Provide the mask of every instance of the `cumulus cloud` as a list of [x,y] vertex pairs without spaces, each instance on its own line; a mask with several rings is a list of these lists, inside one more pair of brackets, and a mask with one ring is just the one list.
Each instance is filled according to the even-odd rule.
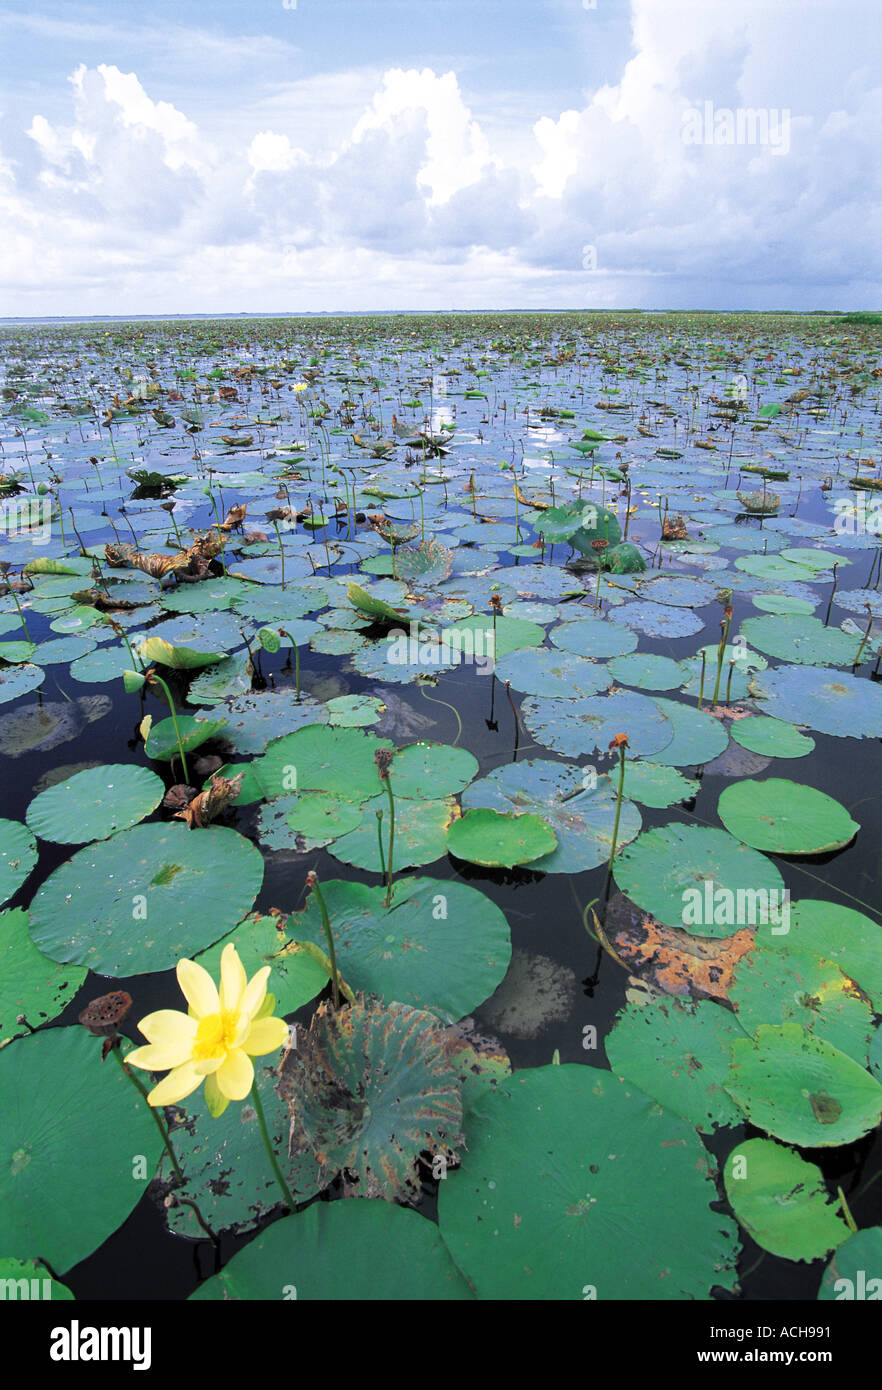
[[[456,71],[392,67],[365,89],[365,77],[339,73],[316,85],[314,103],[345,92],[345,104],[306,120],[301,82],[278,86],[255,117],[244,108],[224,139],[211,141],[187,107],[186,93],[165,101],[112,62],[77,68],[70,77],[70,122],[35,111],[26,127],[28,155],[0,165],[0,194],[10,232],[4,261],[10,301],[26,312],[469,306],[730,305],[845,303],[882,283],[882,258],[876,238],[882,192],[876,144],[882,113],[882,85],[843,34],[858,13],[852,0],[806,7],[801,0],[745,0],[736,8],[697,5],[690,0],[631,0],[631,54],[620,70],[577,105],[536,118],[524,103],[521,130],[507,147],[532,150],[528,158],[507,163],[473,114]],[[705,121],[711,111],[750,109],[769,131],[786,129],[787,141],[733,144],[684,138],[688,119]],[[584,246],[595,247],[597,270],[583,268]]]

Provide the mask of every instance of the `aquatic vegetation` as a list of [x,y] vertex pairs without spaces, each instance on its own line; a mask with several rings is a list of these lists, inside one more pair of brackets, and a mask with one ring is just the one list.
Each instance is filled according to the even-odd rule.
[[705,1299],[764,1296],[741,1236],[754,1240],[784,1294],[797,1262],[813,1261],[820,1299],[879,1260],[871,1154],[882,1115],[876,739],[882,738],[882,531],[877,514],[881,345],[862,316],[578,314],[574,312],[9,326],[0,329],[12,393],[0,402],[4,512],[0,533],[0,748],[11,759],[0,839],[0,1213],[5,1270],[53,1268],[58,1288],[80,1289],[78,1265],[119,1231],[139,1200],[159,1202],[165,1229],[211,1254],[190,1285],[195,1299],[274,1297],[299,1281],[310,1297]]

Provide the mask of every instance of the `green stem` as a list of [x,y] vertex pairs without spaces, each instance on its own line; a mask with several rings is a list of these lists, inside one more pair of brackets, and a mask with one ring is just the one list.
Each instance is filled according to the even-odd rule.
[[281,586],[284,591],[285,587],[285,571],[284,550],[279,529],[278,522],[273,522],[280,550],[281,568],[282,575]]
[[698,709],[701,710],[703,702],[706,665],[706,652],[703,648],[701,653],[702,663],[698,704]]
[[383,812],[381,808],[376,811],[378,845],[380,868],[381,877],[385,880],[386,874],[385,857],[382,836],[382,830]]
[[124,1058],[115,1045],[110,1049],[122,1071],[147,1102],[149,1110],[158,1128],[178,1182],[182,1185],[186,1182],[175,1153],[169,1136],[158,1109],[149,1104],[147,1087],[143,1083],[127,1066]]
[[852,1234],[857,1234],[858,1227],[848,1206],[841,1186],[837,1186],[837,1191],[843,1216],[848,1227]]
[[339,1009],[340,999],[340,980],[335,953],[334,941],[326,905],[317,877],[312,885],[319,908],[324,932],[328,946],[328,953],[332,970],[332,979],[334,1007]]
[[722,668],[725,650],[727,642],[731,618],[725,618],[725,625],[721,641],[718,650],[717,672],[712,704],[714,708],[717,705]]
[[279,1166],[276,1156],[271,1145],[262,1104],[259,1094],[256,1073],[251,1091],[251,1095],[257,1116],[263,1142],[275,1177],[292,1212],[296,1212],[296,1205]]
[[390,807],[390,826],[387,877],[387,891],[385,903],[386,909],[390,907],[391,901],[393,870],[393,860],[395,829],[395,807],[390,778],[387,774],[384,780]]
[[30,642],[30,638],[23,613],[17,593],[10,582],[9,591],[14,601],[25,636],[26,640]]
[[620,761],[619,778],[617,793],[617,800],[610,855],[609,857],[604,895],[607,895],[612,875],[613,860],[616,851],[622,801],[625,772],[625,744],[619,746]]
[[169,688],[165,681],[154,671],[151,680],[159,684],[165,694],[169,706],[177,740],[180,758],[185,782],[189,784],[189,777],[185,754],[177,720],[174,704]]

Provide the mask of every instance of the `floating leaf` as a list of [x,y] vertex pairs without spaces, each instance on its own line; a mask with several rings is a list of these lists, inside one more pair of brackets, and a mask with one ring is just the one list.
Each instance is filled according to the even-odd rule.
[[74,996],[86,977],[86,970],[76,966],[64,966],[50,960],[35,948],[28,933],[28,914],[23,908],[0,911],[0,1048],[14,1037],[25,1035],[29,1031],[26,1024],[17,1022],[20,1016],[26,1018],[32,1029],[57,1016]]
[[742,1142],[729,1156],[725,1164],[724,1177],[727,1196],[737,1219],[761,1248],[785,1259],[809,1261],[822,1257],[848,1239],[848,1228],[825,1189],[821,1171],[788,1148],[769,1140],[758,1138]]
[[258,849],[234,830],[215,826],[194,834],[182,825],[154,823],[119,832],[112,838],[84,848],[53,872],[38,890],[30,907],[32,940],[53,960],[87,965],[97,974],[124,976],[173,968],[181,957],[188,958],[229,931],[251,908],[263,878],[263,859]]
[[165,783],[148,769],[124,764],[115,764],[82,771],[42,792],[30,804],[25,817],[30,828],[40,838],[54,843],[79,844],[106,838],[141,821],[159,805],[165,793]]
[[479,808],[468,812],[451,826],[447,836],[449,852],[462,859],[488,867],[510,867],[541,858],[556,849],[557,839],[551,827],[537,815],[529,813],[515,814],[499,812],[491,809]]
[[874,1129],[882,1118],[882,1086],[856,1061],[793,1022],[780,1025],[759,1025],[753,1038],[737,1039],[732,1046],[732,1066],[727,1089],[752,1124],[782,1140],[806,1148],[833,1147],[849,1143]]
[[605,1300],[709,1298],[712,1287],[734,1288],[737,1251],[734,1225],[710,1209],[717,1193],[709,1174],[709,1158],[691,1126],[608,1073],[578,1064],[522,1070],[477,1104],[460,1173],[439,1188],[439,1220],[442,1234],[455,1260],[484,1300],[583,1299],[587,1294]]
[[14,820],[0,820],[0,904],[10,900],[28,877],[37,862],[37,849],[34,837],[26,826]]
[[840,803],[819,790],[784,779],[770,778],[763,781],[745,780],[725,788],[719,798],[718,813],[726,828],[744,843],[767,852],[803,856],[825,853],[841,848],[852,840],[860,828]]

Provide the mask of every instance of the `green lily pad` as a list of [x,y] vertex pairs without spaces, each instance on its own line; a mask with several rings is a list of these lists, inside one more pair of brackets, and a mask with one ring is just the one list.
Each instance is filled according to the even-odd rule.
[[378,739],[358,728],[335,727],[324,724],[304,727],[271,742],[263,756],[256,761],[255,770],[269,798],[296,791],[319,790],[331,792],[345,800],[361,802],[382,789],[373,755],[379,749],[394,749],[389,740]]
[[[68,1287],[50,1276],[46,1267],[34,1261],[24,1261],[11,1258],[0,1258],[0,1283],[6,1291],[5,1299],[13,1298],[31,1300],[37,1299],[53,1301],[74,1301],[74,1296]],[[10,1285],[17,1285],[17,1293],[9,1294]]]
[[29,805],[25,818],[34,834],[52,843],[78,844],[104,839],[120,830],[132,827],[156,809],[165,794],[165,783],[148,769],[124,764],[116,764],[82,771],[39,794]]
[[368,727],[376,723],[384,708],[382,700],[376,696],[356,695],[338,697],[327,702],[327,710],[331,724],[344,727]]
[[421,741],[395,750],[394,758],[390,768],[390,777],[393,793],[398,797],[419,799],[442,798],[461,792],[472,780],[479,770],[479,764],[473,754],[464,749],[427,741]]
[[28,914],[23,908],[0,911],[0,1048],[14,1037],[27,1035],[29,1028],[16,1020],[23,1015],[32,1029],[60,1014],[79,989],[86,977],[86,970],[76,966],[64,966],[48,959],[31,942],[28,930]]
[[[557,839],[557,848],[551,853],[526,862],[526,866],[543,872],[574,874],[595,868],[609,860],[616,810],[617,793],[607,779],[586,779],[584,770],[576,765],[541,759],[534,759],[497,768],[486,777],[474,783],[462,794],[463,810],[483,807],[506,813],[538,815],[552,830]],[[633,839],[641,829],[641,815],[629,800],[623,799],[618,834],[619,847]]]
[[742,1142],[729,1156],[725,1164],[724,1179],[727,1196],[737,1219],[758,1245],[774,1255],[791,1260],[811,1261],[824,1256],[848,1239],[848,1228],[826,1189],[821,1171],[788,1148],[767,1139],[756,1138]]
[[697,780],[687,778],[673,767],[638,759],[626,760],[623,792],[634,801],[652,808],[662,809],[693,798],[697,795],[700,785]]
[[753,1038],[737,1039],[732,1046],[732,1064],[727,1090],[753,1125],[782,1140],[806,1148],[833,1147],[849,1143],[876,1128],[882,1118],[882,1087],[858,1062],[795,1023],[785,1022],[779,1026],[759,1025]]
[[813,739],[803,734],[793,725],[785,721],[764,716],[752,716],[746,719],[734,721],[731,728],[732,737],[739,745],[758,754],[772,757],[795,758],[802,757],[813,751],[815,744]]
[[[401,801],[397,803],[393,857],[394,871],[429,864],[446,855],[448,831],[459,812],[453,797],[442,800]],[[360,805],[361,819],[355,828],[334,840],[330,853],[341,862],[380,874],[388,863],[390,819],[388,799],[385,793],[381,793]],[[384,813],[378,837],[377,811]],[[383,860],[380,859],[380,837],[383,845]],[[292,824],[290,812],[287,821]]]
[[14,700],[42,685],[47,673],[39,666],[26,664],[6,668],[0,671],[0,704]]
[[223,659],[224,653],[216,651],[200,651],[184,646],[175,645],[158,636],[151,636],[139,645],[139,656],[147,662],[160,664],[174,669],[185,670],[196,669],[219,662]]
[[152,725],[145,744],[146,755],[151,758],[165,761],[180,757],[181,746],[185,754],[201,746],[225,730],[227,721],[222,718],[198,719],[194,716],[177,714],[176,721],[170,717]]
[[673,738],[661,750],[651,752],[646,755],[648,761],[671,767],[699,766],[711,761],[722,753],[728,745],[728,734],[724,725],[706,710],[699,710],[693,706],[655,696],[654,703],[673,728]]
[[[876,1013],[882,1013],[882,926],[861,912],[832,902],[804,899],[791,906],[792,941],[802,950],[810,951],[833,962],[868,995]],[[781,935],[774,938],[785,947],[789,944]]]
[[719,1125],[737,1125],[741,1114],[724,1088],[728,1078],[731,1042],[743,1033],[731,1016],[714,1002],[689,1003],[668,997],[642,1007],[628,1006],[618,1017],[604,1044],[612,1072],[632,1082],[668,1110],[688,1121],[703,1133],[711,1133]]
[[486,808],[479,808],[468,812],[451,826],[447,836],[449,852],[461,859],[487,867],[510,867],[541,858],[556,849],[557,839],[551,827],[537,815],[529,813],[515,814],[505,813]]
[[25,825],[13,820],[0,820],[0,904],[9,900],[18,890],[28,877],[37,862],[37,849],[34,837]]
[[263,858],[256,846],[232,829],[214,825],[194,832],[182,824],[152,823],[116,833],[111,839],[87,846],[53,872],[36,893],[30,907],[32,941],[53,960],[86,965],[97,974],[123,976],[169,969],[229,932],[251,908],[263,878]]
[[606,754],[613,739],[620,733],[628,734],[630,752],[636,755],[649,755],[663,749],[671,742],[672,726],[666,716],[649,697],[633,692],[618,692],[610,695],[591,697],[578,701],[542,696],[529,696],[522,702],[521,713],[524,723],[537,742],[567,757],[590,755],[596,750]]
[[226,702],[224,712],[227,722],[223,737],[241,753],[262,754],[271,741],[295,731],[302,726],[327,723],[330,716],[327,708],[316,699],[302,693],[298,701],[295,690],[282,689],[271,692],[253,692],[241,695]]
[[783,950],[778,942],[760,941],[749,956],[738,963],[729,996],[745,1029],[751,1033],[762,1023],[793,1021],[866,1066],[873,1029],[873,1014],[869,1002],[860,996],[853,983],[836,964],[804,949],[794,949],[795,941]]
[[811,666],[826,665],[851,665],[854,661],[862,640],[848,635],[837,628],[825,626],[821,619],[810,616],[788,614],[748,618],[742,623],[740,631],[750,644],[765,653],[786,662]]
[[[429,1009],[452,1022],[463,1018],[492,994],[507,971],[511,955],[510,931],[502,911],[482,892],[461,882],[415,877],[394,882],[390,909],[385,909],[386,890],[334,879],[322,884],[340,972],[354,990]],[[312,893],[305,911],[291,915],[287,932],[297,940],[310,939],[326,951],[327,947],[317,903]]]
[[832,736],[843,737],[882,737],[882,687],[870,681],[833,668],[788,665],[758,674],[752,680],[752,692],[763,702],[768,713]]
[[247,652],[232,654],[205,670],[192,681],[187,696],[187,703],[194,705],[219,705],[223,702],[250,692],[252,679],[252,666]]
[[728,831],[743,842],[765,852],[802,856],[831,852],[849,843],[860,828],[840,803],[819,790],[784,779],[769,778],[763,781],[743,780],[725,788],[719,797],[718,814]]
[[601,617],[589,617],[563,623],[551,630],[550,639],[555,646],[573,654],[597,660],[624,656],[635,651],[639,641],[636,634]]
[[355,804],[326,792],[308,792],[291,797],[291,807],[285,811],[285,821],[294,834],[293,843],[299,843],[299,837],[304,838],[303,850],[310,851],[325,846],[357,829],[361,823],[363,813],[362,804]]
[[882,1225],[858,1231],[838,1246],[823,1276],[817,1297],[819,1301],[882,1301]]
[[609,672],[605,666],[554,648],[534,648],[512,654],[496,664],[496,678],[503,682],[509,681],[515,690],[531,694],[570,699],[576,699],[597,694],[608,689],[612,682]]
[[[763,909],[782,902],[784,886],[780,873],[771,861],[722,830],[673,823],[645,832],[624,849],[615,861],[614,872],[617,885],[629,898],[658,921],[670,926],[681,926],[699,936],[722,937],[733,934],[739,927],[756,925]],[[708,905],[708,885],[714,900]]]
[[139,1201],[156,1168],[161,1142],[148,1106],[113,1063],[101,1064],[101,1042],[78,1027],[52,1028],[18,1040],[0,1052],[0,1111],[4,1118],[0,1140],[0,1219],[4,1249],[16,1258],[27,1259],[37,1252],[61,1273],[89,1256],[119,1227]]
[[671,690],[683,685],[690,677],[690,669],[687,663],[675,661],[668,657],[642,652],[635,652],[628,655],[617,657],[609,663],[608,671],[616,683],[641,689],[656,690]]
[[382,1201],[354,1198],[347,1201],[315,1203],[305,1211],[268,1227],[234,1257],[220,1272],[199,1286],[190,1301],[271,1300],[285,1299],[331,1301],[354,1298],[359,1301],[464,1300],[473,1296],[433,1223],[410,1209]]
[[693,1128],[633,1087],[603,1071],[577,1064],[523,1070],[476,1103],[461,1170],[439,1188],[439,1219],[442,1236],[480,1298],[497,1300],[670,1299],[709,1298],[712,1287],[734,1288],[737,1253],[734,1223],[710,1210],[718,1195],[710,1176],[710,1161]]

